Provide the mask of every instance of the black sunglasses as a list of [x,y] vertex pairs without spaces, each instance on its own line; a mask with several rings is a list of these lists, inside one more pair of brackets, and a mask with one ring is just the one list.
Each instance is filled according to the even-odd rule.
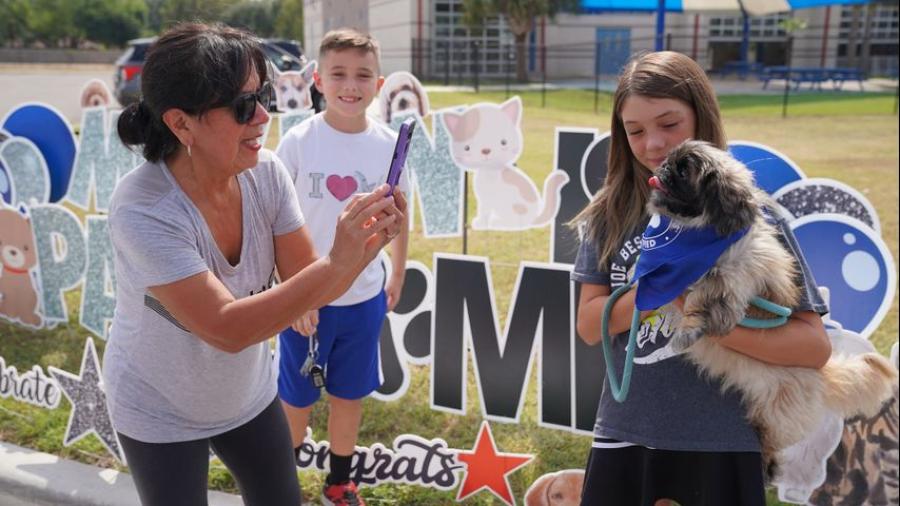
[[242,124],[246,124],[254,117],[256,109],[257,103],[261,104],[267,111],[274,95],[274,89],[271,82],[266,82],[260,89],[255,92],[241,95],[234,99],[230,105],[237,123]]

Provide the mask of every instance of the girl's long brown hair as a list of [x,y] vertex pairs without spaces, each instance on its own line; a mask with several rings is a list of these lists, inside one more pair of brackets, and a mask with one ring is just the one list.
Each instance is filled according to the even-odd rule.
[[604,184],[589,204],[570,222],[571,226],[585,225],[585,240],[595,241],[604,240],[597,244],[599,266],[605,265],[629,232],[639,225],[645,214],[645,207],[650,192],[648,180],[652,172],[637,161],[631,151],[621,116],[621,109],[628,96],[638,95],[650,98],[677,99],[689,105],[695,113],[696,123],[695,139],[707,141],[723,149],[727,147],[715,93],[706,74],[692,59],[681,53],[664,51],[638,55],[627,64],[620,76],[614,99],[607,172]]

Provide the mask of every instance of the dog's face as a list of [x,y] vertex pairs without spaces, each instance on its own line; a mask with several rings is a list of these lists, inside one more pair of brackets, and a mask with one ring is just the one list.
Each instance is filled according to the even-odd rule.
[[581,495],[584,478],[584,471],[571,469],[543,475],[527,490],[524,502],[526,506],[578,506],[581,502]]
[[407,83],[391,92],[389,106],[391,113],[396,113],[411,110],[423,115],[421,100],[418,92],[411,83]]
[[310,83],[305,81],[301,75],[292,73],[284,73],[276,78],[275,83],[278,106],[279,110],[290,110],[305,109],[312,106],[308,91]]
[[673,149],[650,180],[651,192],[648,204],[648,213],[669,216],[687,226],[696,227],[713,226],[720,235],[729,235],[752,224],[758,211],[752,174],[747,168],[728,153],[706,142],[688,140]]
[[421,117],[425,117],[429,111],[429,106],[427,94],[421,84],[415,76],[407,72],[398,72],[390,75],[385,81],[380,94],[380,112],[384,121],[389,124],[394,115],[407,111],[417,112]]
[[35,244],[30,221],[27,217],[12,209],[0,209],[0,250],[0,264],[8,270],[25,271],[35,266],[37,260]]
[[315,68],[315,62],[311,62],[302,71],[290,71],[276,74],[274,81],[277,105],[278,110],[283,111],[300,110],[312,108],[313,106],[311,98],[310,89],[313,83],[313,72]]
[[82,91],[81,100],[81,104],[82,108],[105,106],[110,105],[111,99],[110,92],[104,83],[99,80],[95,79],[88,82]]

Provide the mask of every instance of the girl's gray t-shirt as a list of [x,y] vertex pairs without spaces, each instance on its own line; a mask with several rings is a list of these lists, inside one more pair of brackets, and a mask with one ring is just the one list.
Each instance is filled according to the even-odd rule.
[[262,150],[258,165],[237,175],[241,190],[243,229],[239,264],[231,265],[218,248],[200,212],[176,183],[165,163],[146,162],[125,176],[118,184],[110,206],[109,227],[114,253],[116,284],[116,306],[104,357],[103,374],[109,411],[114,429],[134,439],[151,443],[177,442],[205,438],[226,432],[251,420],[273,401],[276,395],[276,373],[270,346],[265,341],[233,354],[217,349],[186,330],[150,294],[148,287],[168,284],[208,270],[225,285],[235,298],[247,297],[270,288],[275,280],[274,237],[295,231],[305,223],[292,182],[282,163],[270,151]]
[[[734,388],[722,393],[721,381],[704,376],[684,355],[673,350],[670,341],[675,329],[668,314],[663,313],[645,319],[638,330],[632,379],[627,399],[619,404],[609,393],[609,383],[604,374],[604,384],[594,429],[595,447],[610,439],[664,450],[722,452],[760,452],[759,438],[748,420],[740,395]],[[583,240],[570,278],[577,282],[609,286],[611,291],[628,283],[633,275],[633,268],[640,252],[641,236],[649,217],[639,226],[630,232],[605,266],[598,265],[597,241]],[[794,311],[813,311],[823,314],[829,312],[817,289],[813,276],[787,223],[782,219],[774,217],[781,243],[797,260],[799,268],[797,283],[801,288],[802,299]],[[611,351],[619,376],[625,361],[628,332],[611,338]]]

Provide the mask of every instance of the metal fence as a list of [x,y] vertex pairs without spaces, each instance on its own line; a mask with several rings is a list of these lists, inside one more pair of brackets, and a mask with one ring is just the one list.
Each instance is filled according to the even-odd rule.
[[[668,33],[661,42],[666,49],[682,52],[696,60],[713,78],[746,80],[746,87],[752,91],[757,81],[759,90],[784,89],[786,105],[790,93],[803,90],[842,91],[864,90],[863,82],[871,77],[898,78],[898,40],[858,40],[849,42],[836,34],[830,36],[815,35],[816,27],[808,27],[806,34],[750,39],[746,49],[739,37],[702,37]],[[505,85],[507,92],[521,81],[517,78],[517,54],[515,45],[481,40],[455,40],[413,39],[410,50],[384,49],[382,58],[403,61],[403,66],[424,80],[437,84],[471,86],[477,92],[484,84]],[[657,41],[652,37],[629,37],[574,44],[543,45],[524,44],[521,57],[526,67],[526,81],[530,83],[560,83],[564,86],[592,87],[596,93],[609,88],[624,64],[636,53],[652,50]],[[740,59],[745,50],[749,59]]]
[[[412,41],[411,50],[384,50],[383,58],[408,58],[413,72],[427,80],[473,84],[487,80],[495,81],[516,80],[516,47],[511,44],[489,44],[476,40],[453,41],[424,39]],[[823,67],[854,68],[868,76],[898,77],[898,41],[858,43],[854,54],[843,39],[798,35],[793,38],[790,61],[788,61],[789,37],[749,42],[750,66],[759,69],[770,66]],[[625,39],[612,39],[594,43],[542,45],[524,44],[524,56],[529,81],[534,82],[543,79],[554,80],[610,75],[616,75],[628,58],[636,52],[652,50],[656,41],[651,37],[632,37]],[[734,63],[741,60],[741,40],[716,39],[666,34],[663,45],[666,49],[682,52],[695,59],[709,72],[726,74]]]

